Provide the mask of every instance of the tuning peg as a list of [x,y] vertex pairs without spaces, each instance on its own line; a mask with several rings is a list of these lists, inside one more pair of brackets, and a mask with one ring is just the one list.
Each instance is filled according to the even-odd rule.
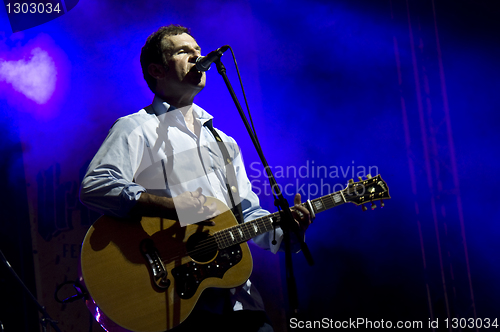
[[373,210],[378,206],[374,203],[376,202],[371,202],[371,209]]
[[380,202],[380,206],[382,209],[385,205],[382,199]]
[[352,180],[351,178],[348,182],[350,183],[348,184],[353,184],[354,182],[353,178]]
[[361,181],[363,181],[362,177],[358,176],[358,179]]
[[372,178],[371,174],[367,174],[366,177],[367,179],[371,179]]
[[361,207],[362,207],[362,211],[367,211],[367,207],[366,206],[362,204]]

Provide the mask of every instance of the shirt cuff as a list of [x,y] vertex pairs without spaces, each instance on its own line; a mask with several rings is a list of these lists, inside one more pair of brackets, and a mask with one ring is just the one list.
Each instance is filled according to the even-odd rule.
[[140,197],[142,193],[147,191],[143,186],[133,183],[124,187],[120,195],[120,200],[121,202],[119,210],[117,214],[121,216],[125,217],[137,202]]

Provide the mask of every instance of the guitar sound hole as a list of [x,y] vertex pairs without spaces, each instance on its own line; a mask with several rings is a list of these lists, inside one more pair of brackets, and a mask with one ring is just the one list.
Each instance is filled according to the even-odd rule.
[[207,233],[203,233],[199,232],[201,233],[196,233],[191,236],[190,237],[187,242],[186,245],[189,256],[194,260],[201,263],[207,262],[215,258],[218,252],[217,245],[215,239]]

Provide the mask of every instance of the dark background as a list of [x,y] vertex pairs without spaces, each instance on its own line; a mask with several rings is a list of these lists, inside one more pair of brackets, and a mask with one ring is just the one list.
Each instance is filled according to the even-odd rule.
[[[186,1],[182,2],[126,1],[80,1],[72,11],[44,25],[12,35],[5,12],[0,14],[1,62],[25,59],[34,45],[46,50],[56,63],[57,84],[50,100],[38,105],[4,81],[0,81],[2,148],[1,170],[3,219],[0,228],[0,248],[29,287],[35,292],[35,274],[31,246],[29,200],[38,199],[27,195],[25,177],[60,163],[62,178],[79,182],[80,171],[93,156],[115,119],[148,105],[153,98],[141,76],[139,54],[146,37],[160,26],[175,22],[190,27],[204,53],[229,43],[235,50],[259,136],[269,163],[275,167],[323,166],[339,170],[338,175],[297,177],[284,174],[278,177],[279,184],[293,184],[287,195],[291,202],[293,192],[302,190],[303,198],[323,196],[336,184],[345,184],[352,174],[375,168],[389,185],[391,197],[384,209],[362,212],[359,207],[345,205],[320,214],[308,231],[307,241],[317,264],[309,268],[301,254],[294,256],[302,319],[324,319],[418,320],[427,324],[428,319],[463,318],[497,318],[499,310],[499,214],[496,196],[498,166],[500,37],[499,9],[496,1]],[[196,101],[215,117],[214,125],[234,137],[241,146],[249,176],[265,207],[274,212],[271,196],[267,195],[257,156],[220,78],[214,70],[208,72],[208,85]],[[3,266],[0,273],[1,317],[7,331],[34,331],[37,323],[32,306],[25,301]],[[222,58],[236,87],[237,83],[229,53]]]

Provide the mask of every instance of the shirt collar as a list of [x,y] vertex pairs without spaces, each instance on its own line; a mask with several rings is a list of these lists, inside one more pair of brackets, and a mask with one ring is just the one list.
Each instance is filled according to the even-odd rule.
[[[164,101],[159,97],[155,95],[152,105],[154,114],[158,117],[169,112],[172,112],[178,109]],[[204,109],[193,103],[193,111],[195,115],[195,118],[199,120],[202,125],[203,125],[210,120],[214,117],[204,110]]]

